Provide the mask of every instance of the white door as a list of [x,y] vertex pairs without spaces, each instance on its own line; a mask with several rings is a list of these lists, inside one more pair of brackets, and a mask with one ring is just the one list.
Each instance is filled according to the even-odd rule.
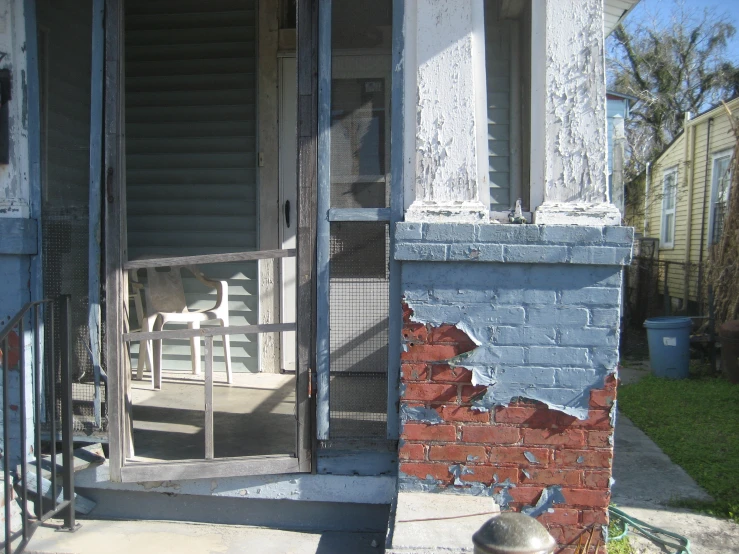
[[[297,229],[297,102],[296,59],[292,57],[282,57],[279,66],[279,175],[280,197],[280,239],[282,249],[295,249],[297,245],[296,239]],[[296,322],[296,258],[281,258],[281,322]],[[296,339],[295,332],[285,332],[282,337],[281,368],[286,371],[296,371]]]

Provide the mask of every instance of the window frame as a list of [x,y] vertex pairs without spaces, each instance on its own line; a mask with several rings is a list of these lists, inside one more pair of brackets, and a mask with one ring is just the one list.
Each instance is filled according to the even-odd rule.
[[729,187],[727,192],[731,190],[731,186],[732,162],[734,150],[730,148],[713,153],[712,152],[711,159],[710,203],[709,208],[708,237],[708,246],[714,245],[714,229],[716,222],[716,213],[715,209],[717,201],[718,187],[718,176],[716,170],[717,163],[724,158],[729,158],[729,164],[728,168],[729,174]]
[[[663,171],[662,182],[662,203],[660,233],[660,249],[670,249],[674,248],[676,229],[677,189],[678,188],[679,176],[678,166],[676,165]],[[670,214],[673,218],[672,231],[670,240],[667,240],[666,231],[666,220]],[[668,178],[674,176],[674,184],[671,191],[667,190],[667,184]],[[672,208],[667,208],[667,200],[672,196]]]

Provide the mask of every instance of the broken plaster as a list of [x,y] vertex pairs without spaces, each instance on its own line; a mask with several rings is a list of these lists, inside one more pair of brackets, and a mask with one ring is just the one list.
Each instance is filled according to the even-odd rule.
[[411,321],[438,327],[449,324],[464,332],[478,347],[447,361],[451,367],[462,367],[472,371],[472,385],[485,385],[488,389],[473,402],[473,410],[488,411],[497,406],[506,406],[519,397],[542,402],[552,409],[583,420],[588,419],[590,390],[602,386],[608,370],[583,371],[579,377],[579,386],[571,388],[537,385],[537,368],[529,367],[504,367],[496,345],[492,344],[489,339],[493,325],[483,318],[476,318],[455,306],[417,304],[409,301],[408,306],[413,310]]

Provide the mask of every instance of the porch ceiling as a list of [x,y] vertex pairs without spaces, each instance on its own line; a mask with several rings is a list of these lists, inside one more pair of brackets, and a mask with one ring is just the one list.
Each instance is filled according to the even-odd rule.
[[604,23],[605,35],[608,36],[635,6],[638,4],[639,0],[605,0],[604,7]]

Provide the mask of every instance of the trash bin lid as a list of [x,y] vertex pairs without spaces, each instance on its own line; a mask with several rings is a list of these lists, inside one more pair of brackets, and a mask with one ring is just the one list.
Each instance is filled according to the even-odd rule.
[[644,328],[661,329],[668,329],[692,327],[692,319],[688,317],[672,316],[664,316],[660,317],[656,317],[648,319],[644,322]]

